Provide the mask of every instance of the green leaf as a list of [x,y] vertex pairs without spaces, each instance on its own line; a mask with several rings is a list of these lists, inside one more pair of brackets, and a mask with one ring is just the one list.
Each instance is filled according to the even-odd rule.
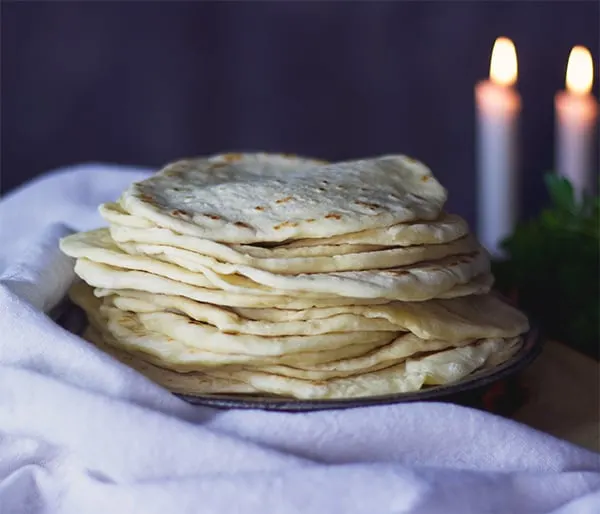
[[554,206],[561,210],[569,212],[574,212],[576,209],[576,202],[572,185],[567,179],[554,173],[547,173],[544,178],[549,194]]
[[541,324],[549,336],[563,341],[597,358],[600,333],[600,198],[585,196],[580,202],[575,199],[572,187],[568,180],[555,174],[548,174],[544,177],[553,205],[542,211],[537,218],[518,225],[511,236],[502,243],[509,255],[508,261],[493,264],[497,287],[506,294],[518,289],[518,297],[522,308]]

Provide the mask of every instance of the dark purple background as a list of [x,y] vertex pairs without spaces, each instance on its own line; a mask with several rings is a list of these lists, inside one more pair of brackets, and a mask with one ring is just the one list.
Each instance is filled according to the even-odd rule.
[[51,168],[90,160],[158,166],[179,157],[231,150],[285,151],[330,159],[347,158],[402,151],[426,161],[450,191],[450,208],[473,222],[475,201],[473,85],[488,74],[490,48],[496,36],[505,35],[514,39],[519,57],[519,89],[523,97],[522,138],[523,211],[529,216],[545,202],[541,173],[553,166],[553,95],[563,86],[567,55],[574,44],[584,44],[598,57],[600,8],[598,2],[258,2],[9,2],[2,5],[2,190],[6,191]]

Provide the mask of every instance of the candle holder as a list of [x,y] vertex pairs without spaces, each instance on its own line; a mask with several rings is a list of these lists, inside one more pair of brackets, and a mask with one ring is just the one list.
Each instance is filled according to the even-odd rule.
[[552,205],[533,220],[519,224],[511,235],[502,242],[508,257],[505,261],[493,262],[493,270],[496,277],[498,289],[516,300],[519,305],[541,323],[544,331],[550,338],[559,340],[594,358],[599,360],[600,320],[600,239],[599,235],[600,201],[597,195],[578,198],[569,180],[550,172],[545,178]]

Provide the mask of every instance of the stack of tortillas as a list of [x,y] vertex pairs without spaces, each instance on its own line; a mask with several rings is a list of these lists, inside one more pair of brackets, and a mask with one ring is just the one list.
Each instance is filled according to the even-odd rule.
[[102,204],[100,211],[110,227],[66,237],[61,243],[62,251],[76,259],[75,271],[83,281],[72,287],[71,298],[86,311],[90,324],[85,336],[110,353],[174,392],[196,395],[211,393],[280,395],[301,398],[342,398],[399,393],[456,381],[480,369],[501,364],[517,350],[528,327],[527,319],[492,293],[489,260],[460,217],[443,212],[447,194],[425,165],[402,155],[331,164],[271,154],[232,154],[176,162],[144,181],[131,185],[116,203]]

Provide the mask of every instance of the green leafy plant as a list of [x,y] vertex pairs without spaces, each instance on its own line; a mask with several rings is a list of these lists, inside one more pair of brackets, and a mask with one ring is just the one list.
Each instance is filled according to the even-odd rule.
[[600,327],[600,234],[600,199],[596,196],[577,199],[568,180],[555,174],[551,173],[544,176],[552,204],[550,208],[543,210],[536,219],[519,224],[512,235],[502,243],[509,256],[507,260],[493,263],[498,288],[505,293],[515,296],[520,306],[538,322],[548,337],[562,341],[595,358],[599,359]]

